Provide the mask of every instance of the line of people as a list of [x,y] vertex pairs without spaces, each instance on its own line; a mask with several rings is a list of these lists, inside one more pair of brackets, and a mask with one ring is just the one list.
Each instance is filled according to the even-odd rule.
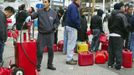
[[[64,26],[64,44],[63,53],[67,54],[66,60],[66,64],[72,65],[76,65],[78,61],[73,58],[75,46],[76,46],[77,41],[88,41],[88,37],[86,34],[88,26],[87,25],[87,21],[84,14],[84,9],[80,9],[79,11],[80,5],[80,0],[72,0],[72,2],[68,7],[65,12],[61,10],[60,13],[57,14],[57,12],[50,8],[50,0],[42,0],[43,4],[43,8],[38,9],[36,12],[35,12],[32,7],[33,13],[30,9],[30,15],[25,9],[25,5],[21,5],[19,8],[19,10],[16,15],[16,29],[19,30],[20,30],[23,23],[25,22],[29,22],[29,20],[33,20],[37,18],[38,18],[38,28],[37,47],[37,71],[40,71],[42,59],[43,57],[43,52],[46,45],[48,48],[48,57],[47,68],[52,70],[56,70],[56,67],[53,66],[53,61],[54,55],[53,48],[52,48],[54,43],[57,43],[56,38],[57,38],[57,34],[58,27],[60,23],[59,18],[60,20],[64,12],[63,22],[62,23]],[[130,4],[126,5],[126,9],[127,8],[125,11],[125,7],[124,3],[120,2],[121,3],[117,3],[114,5],[114,9],[111,13],[111,14],[108,18],[108,28],[110,33],[109,34],[109,57],[108,66],[111,67],[115,67],[115,69],[119,70],[121,69],[122,57],[122,51],[123,47],[127,48],[133,51],[133,59],[134,57],[134,22],[134,16],[132,15],[133,9],[133,5]],[[93,33],[93,37],[90,50],[92,51],[96,51],[99,50],[99,35],[102,33],[104,33],[102,26],[103,26],[102,17],[103,13],[105,13],[101,10],[99,10],[98,9],[97,14],[98,15],[92,16],[90,23],[90,29],[92,29]],[[5,7],[5,12],[0,11],[0,16],[3,18],[0,18],[0,21],[2,30],[0,30],[1,33],[3,33],[0,37],[0,64],[4,63],[3,62],[2,56],[4,45],[4,41],[5,43],[7,38],[6,31],[6,19],[5,14],[8,18],[9,17],[15,13],[15,10],[11,7],[7,7],[6,9]],[[126,43],[124,47],[124,44],[124,40],[126,40]],[[28,28],[26,27],[24,27],[24,30]],[[55,35],[56,33],[56,37],[54,37]],[[21,12],[21,17],[20,15]]]

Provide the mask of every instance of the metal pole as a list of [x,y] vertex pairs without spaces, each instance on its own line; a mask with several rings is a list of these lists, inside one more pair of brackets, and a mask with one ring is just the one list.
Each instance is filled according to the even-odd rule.
[[95,0],[92,0],[92,17],[94,13],[95,4]]
[[103,11],[105,11],[105,0],[103,0]]

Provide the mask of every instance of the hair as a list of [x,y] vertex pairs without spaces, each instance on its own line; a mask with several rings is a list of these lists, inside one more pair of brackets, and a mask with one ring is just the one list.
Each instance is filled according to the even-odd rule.
[[31,6],[32,12],[35,12],[35,9],[32,7]]
[[9,6],[7,6],[4,10],[4,11],[8,11],[9,13],[13,13],[14,14],[15,13],[15,9],[13,7]]
[[117,2],[114,6],[115,11],[116,10],[120,10],[123,5],[124,7],[124,3],[122,2],[118,3]]
[[104,13],[103,10],[99,9],[97,11],[97,15],[102,17],[103,13]]
[[50,4],[50,0],[46,0],[49,2]]
[[25,4],[21,4],[23,5],[20,5],[18,9],[20,10],[24,10],[25,8]]
[[47,1],[50,3],[50,0]]
[[133,8],[133,6],[134,5],[130,4],[129,3],[128,8]]

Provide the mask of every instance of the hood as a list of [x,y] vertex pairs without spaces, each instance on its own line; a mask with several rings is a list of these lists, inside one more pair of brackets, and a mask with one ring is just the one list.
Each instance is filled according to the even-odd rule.
[[111,14],[113,16],[114,16],[120,12],[119,10],[113,10]]

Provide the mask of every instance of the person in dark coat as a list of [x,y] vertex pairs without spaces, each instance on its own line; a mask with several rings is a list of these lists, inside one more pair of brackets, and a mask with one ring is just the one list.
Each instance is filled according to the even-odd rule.
[[127,4],[126,5],[127,9],[126,7],[126,14],[125,14],[127,18],[127,20],[130,26],[129,27],[126,39],[125,40],[125,44],[124,48],[130,49],[130,36],[131,38],[130,34],[132,23],[131,25],[132,17],[133,9],[133,5],[129,3]]
[[[31,19],[34,19],[38,18],[38,23],[39,23],[38,27],[38,31],[37,44],[37,64],[36,68],[37,66],[37,71],[38,71],[42,70],[40,69],[41,67],[41,63],[43,58],[43,54],[45,46],[47,46],[48,50],[48,58],[47,65],[47,69],[53,70],[57,70],[56,69],[53,65],[54,51],[53,52],[54,37],[54,33],[58,28],[60,22],[59,21],[57,13],[52,9],[50,7],[50,0],[42,0],[43,4],[45,7],[44,7],[40,9],[36,12],[31,15]],[[30,15],[29,18],[29,19],[27,18],[28,21],[30,19]]]
[[[64,13],[64,9],[63,11],[62,7],[59,7],[59,9],[57,13],[59,20],[61,20],[61,16],[62,17]],[[54,40],[54,44],[57,44],[58,38],[58,30],[56,30],[55,35],[53,36],[55,36]]]
[[[22,27],[25,21],[25,20],[29,15],[29,14],[26,10],[25,4],[23,4],[19,6],[18,11],[16,14],[16,28],[17,30],[21,30]],[[25,24],[23,28],[25,31],[27,28],[27,26]]]
[[97,15],[93,16],[91,19],[91,24],[90,29],[92,29],[93,33],[93,38],[91,44],[91,51],[97,51],[99,47],[100,42],[99,41],[99,37],[101,33],[104,33],[102,29],[102,18],[103,10],[99,9],[97,11]]
[[1,32],[0,39],[0,66],[4,65],[3,64],[3,57],[4,45],[7,39],[7,29],[6,25],[7,27],[6,22],[6,18],[8,18],[12,16],[15,12],[14,8],[9,6],[5,8],[3,13],[2,9],[1,11],[0,9],[0,34]]
[[78,32],[78,37],[77,41],[83,42],[88,41],[88,37],[86,33],[87,31],[87,26],[88,28],[87,23],[87,22],[86,18],[84,14],[84,8],[82,8],[81,10],[80,8],[80,13],[81,17],[80,22],[81,20],[81,27],[79,31]]
[[128,25],[129,25],[126,17],[124,13],[125,13],[124,3],[120,2],[121,3],[116,3],[114,6],[114,10],[112,12],[110,17],[108,21],[108,28],[110,33],[109,36],[109,45],[108,52],[109,54],[108,67],[113,68],[113,66],[116,70],[120,70],[121,69],[122,61],[122,52],[123,48],[124,40],[125,39],[127,35],[126,36],[127,32],[127,29]]

